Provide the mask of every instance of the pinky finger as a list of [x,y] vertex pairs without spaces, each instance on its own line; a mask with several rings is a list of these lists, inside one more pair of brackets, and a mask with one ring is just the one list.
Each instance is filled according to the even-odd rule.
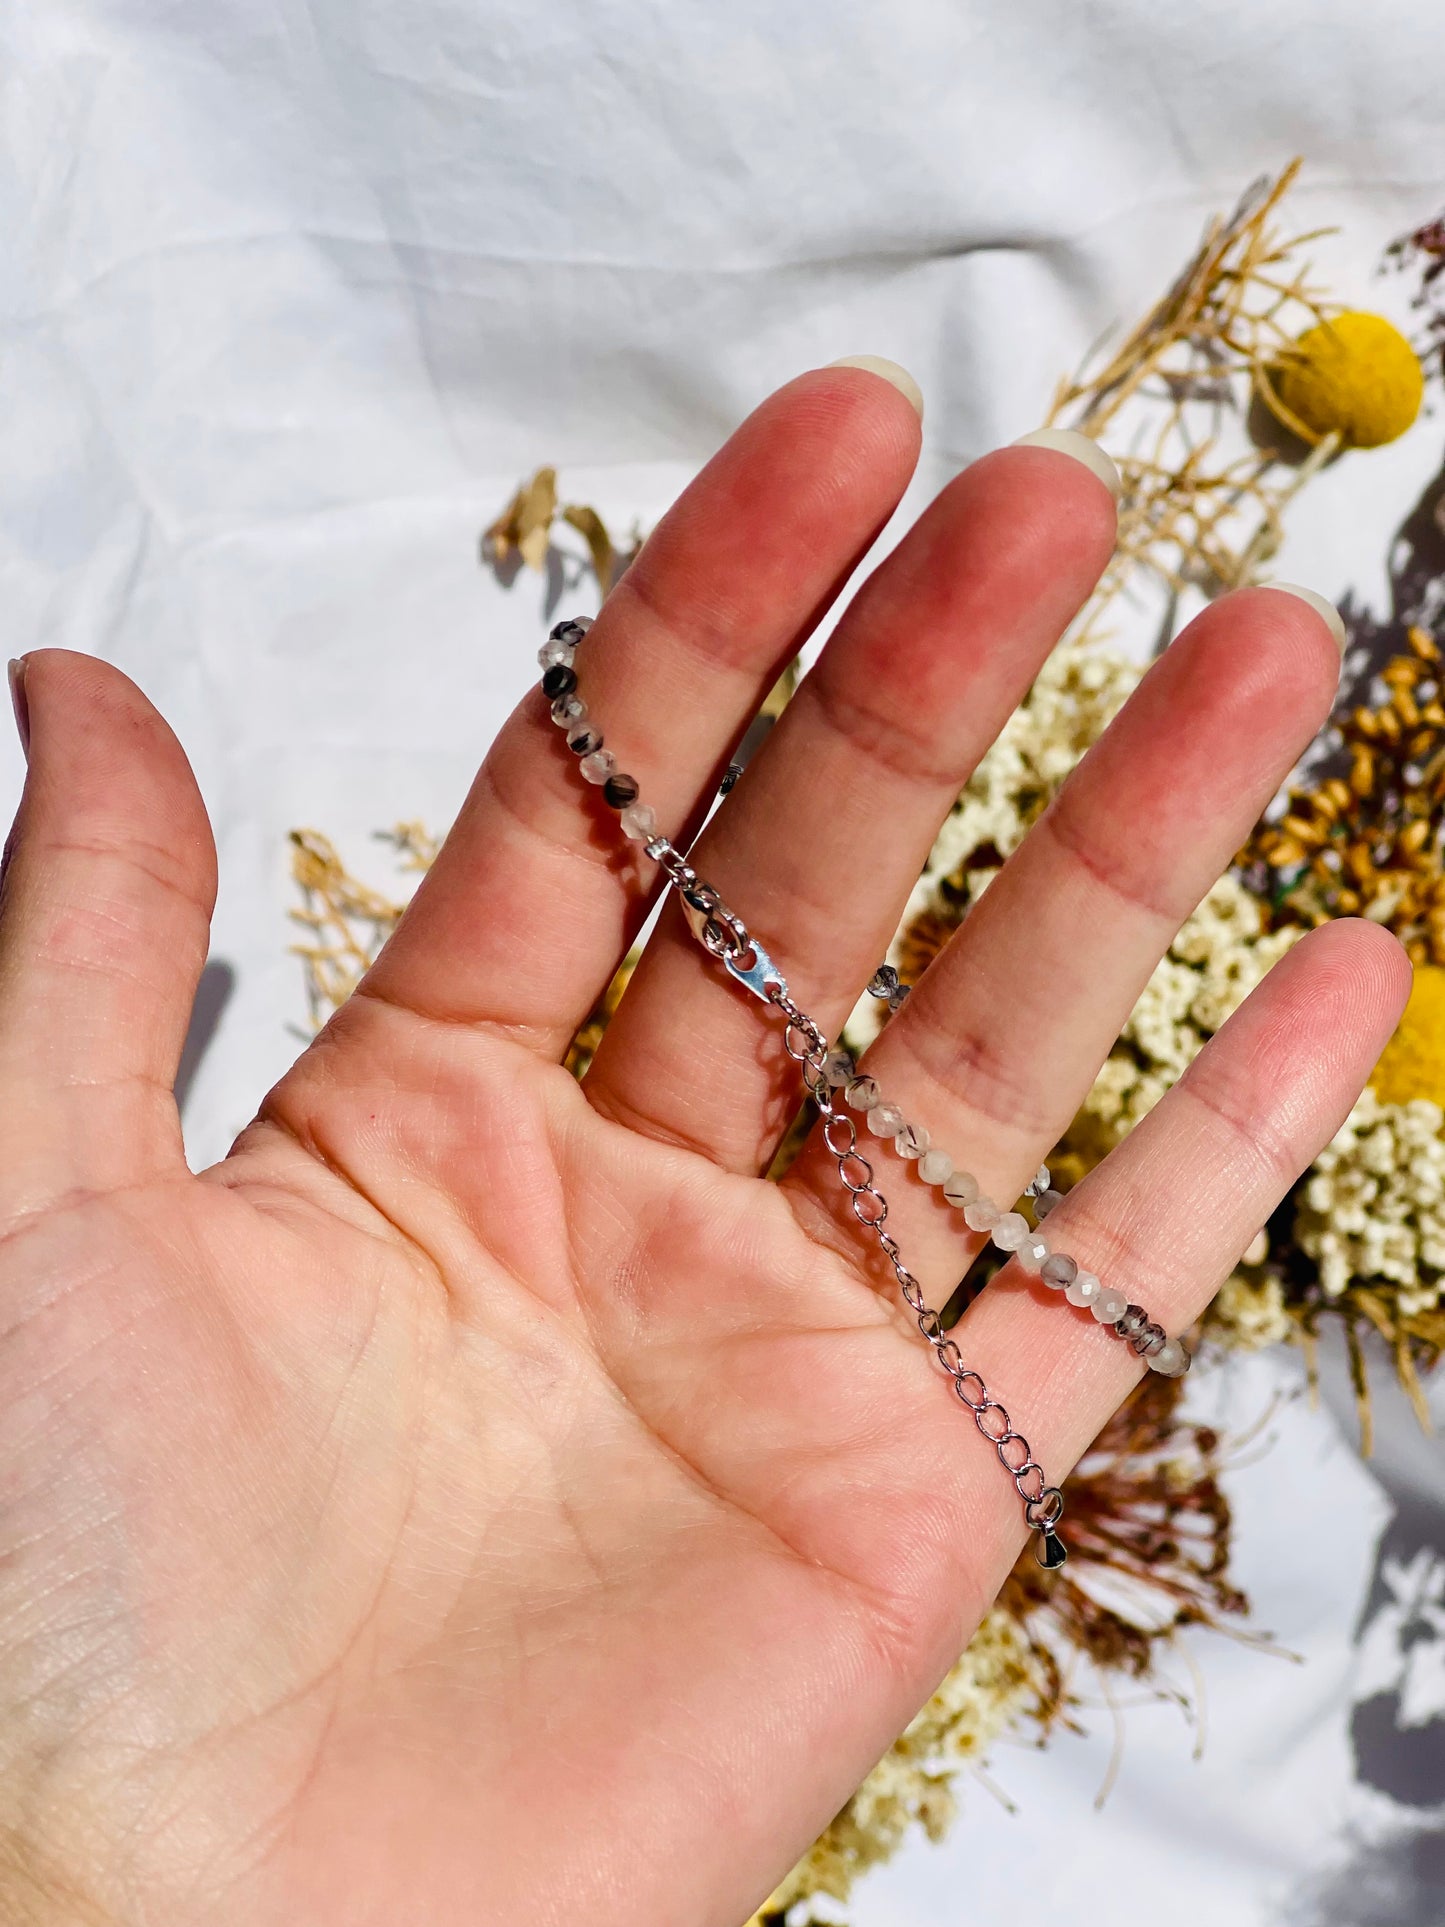
[[[1371,923],[1346,919],[1313,932],[1287,953],[1210,1042],[1164,1099],[1047,1218],[1047,1242],[1124,1294],[1173,1335],[1194,1323],[1279,1201],[1348,1116],[1400,1016],[1411,986],[1410,964],[1395,938]],[[1012,1263],[972,1307],[955,1333],[965,1354],[991,1384],[1017,1389],[1023,1409],[1039,1414],[1030,1435],[1056,1477],[1084,1450],[1146,1366],[1116,1334]]]

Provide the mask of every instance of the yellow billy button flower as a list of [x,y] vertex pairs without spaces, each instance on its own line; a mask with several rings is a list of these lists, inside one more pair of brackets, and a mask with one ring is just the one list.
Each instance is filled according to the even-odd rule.
[[1421,963],[1415,967],[1412,992],[1406,1010],[1371,1079],[1371,1088],[1382,1103],[1400,1106],[1422,1098],[1445,1108],[1445,967]]
[[1345,446],[1374,447],[1389,443],[1405,433],[1417,418],[1424,394],[1424,373],[1418,357],[1406,337],[1385,317],[1362,311],[1345,311],[1305,331],[1259,379],[1259,389],[1268,407],[1283,424],[1312,446],[1336,432]]

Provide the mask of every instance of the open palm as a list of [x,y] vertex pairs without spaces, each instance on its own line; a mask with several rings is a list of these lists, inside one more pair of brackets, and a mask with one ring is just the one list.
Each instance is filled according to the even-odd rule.
[[[21,666],[30,766],[0,908],[0,1891],[6,1920],[189,1923],[739,1927],[951,1665],[1016,1556],[1025,1530],[1015,1494],[877,1273],[816,1143],[778,1185],[759,1178],[799,1096],[775,1016],[716,971],[670,903],[583,1085],[561,1068],[565,1049],[644,918],[657,873],[578,774],[535,689],[501,730],[445,847],[379,961],[215,1168],[186,1169],[171,1087],[206,941],[215,861],[199,795],[174,737],[132,684],[97,660],[45,649]],[[869,1054],[883,1086],[998,1198],[1013,1197],[1067,1124],[1157,959],[1329,709],[1339,660],[1327,623],[1299,597],[1252,589],[1217,602],[1172,645]],[[877,962],[947,807],[1095,581],[1114,540],[1111,492],[1085,463],[1037,444],[993,453],[957,477],[856,595],[767,745],[704,832],[695,860],[781,962],[803,1007],[836,1031]],[[806,374],[764,403],[701,474],[612,593],[585,644],[585,699],[666,829],[685,842],[754,708],[893,512],[918,451],[915,411],[875,372],[842,367]],[[1054,1213],[1049,1232],[1175,1331],[1187,1324],[1355,1097],[1398,1013],[1409,971],[1384,932],[1341,923],[1297,945],[1138,1131]],[[1142,1369],[1090,1318],[1005,1271],[955,1335],[1057,1482]],[[899,1163],[879,1164],[893,1228],[934,1304],[946,1297],[977,1239]]]

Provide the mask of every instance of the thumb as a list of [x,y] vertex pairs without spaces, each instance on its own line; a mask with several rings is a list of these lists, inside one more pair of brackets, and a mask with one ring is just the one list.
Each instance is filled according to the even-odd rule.
[[42,1192],[76,1185],[108,1187],[154,1176],[183,1157],[173,1086],[208,939],[215,894],[215,851],[209,823],[190,765],[171,730],[139,689],[115,667],[84,654],[44,648],[11,665],[12,692],[29,768],[0,883],[0,1088],[5,1091],[4,1166],[32,1203],[44,1202]]

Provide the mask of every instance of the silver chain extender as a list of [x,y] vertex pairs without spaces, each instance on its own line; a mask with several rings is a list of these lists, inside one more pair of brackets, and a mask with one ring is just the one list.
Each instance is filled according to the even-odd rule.
[[785,1020],[784,1047],[800,1066],[803,1083],[820,1114],[822,1134],[859,1224],[873,1233],[893,1269],[901,1294],[980,1433],[992,1446],[1018,1492],[1028,1526],[1040,1535],[1034,1553],[1041,1567],[1058,1568],[1068,1554],[1055,1530],[1064,1510],[1063,1492],[1048,1483],[1024,1436],[1013,1428],[1007,1410],[989,1394],[981,1375],[965,1366],[957,1342],[943,1330],[939,1314],[927,1305],[919,1282],[904,1265],[898,1243],[885,1228],[889,1206],[873,1181],[873,1164],[857,1149],[857,1128],[849,1114],[837,1108],[836,1097],[822,1070],[830,1045],[816,1023],[792,1000],[785,977],[747,927],[665,836],[656,836],[644,846],[681,898],[684,915],[696,939],[744,988],[779,1011]]

